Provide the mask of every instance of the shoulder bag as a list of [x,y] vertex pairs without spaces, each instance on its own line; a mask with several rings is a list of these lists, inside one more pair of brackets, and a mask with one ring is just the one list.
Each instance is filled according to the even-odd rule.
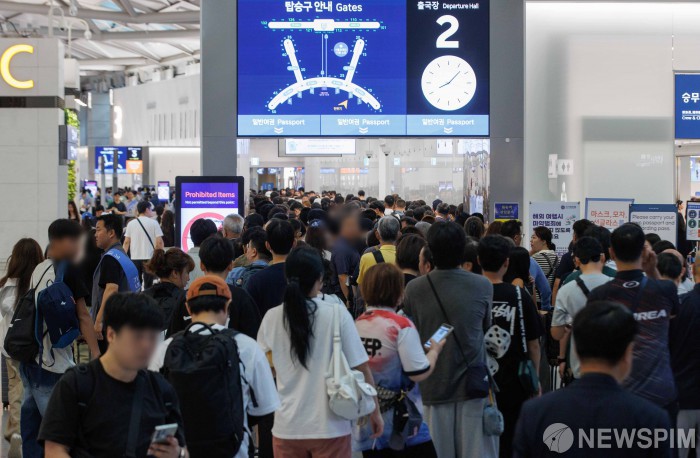
[[539,377],[532,361],[529,357],[527,347],[524,320],[521,289],[516,287],[518,302],[518,306],[520,317],[520,323],[523,351],[524,358],[519,362],[518,371],[518,378],[523,388],[528,396],[533,396],[539,392]]
[[[489,372],[486,363],[482,360],[480,353],[471,361],[467,359],[462,346],[455,331],[452,335],[462,357],[467,365],[466,374],[466,394],[468,399],[477,399],[487,397],[489,392]],[[454,326],[450,320],[429,274],[426,277],[438,304],[447,323]]]
[[[328,372],[326,376],[326,385],[329,398],[329,406],[331,411],[340,417],[352,421],[357,420],[372,413],[376,406],[375,399],[377,392],[374,387],[366,382],[364,376],[361,372],[351,369],[343,352],[340,330],[340,301],[333,305],[334,310],[333,325],[333,350]],[[347,311],[343,306],[343,312]]]

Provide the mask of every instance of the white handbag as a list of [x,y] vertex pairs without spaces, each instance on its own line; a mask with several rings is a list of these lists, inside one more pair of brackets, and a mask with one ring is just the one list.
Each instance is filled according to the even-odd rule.
[[335,305],[333,324],[334,329],[333,342],[333,352],[326,378],[327,391],[329,398],[329,405],[332,412],[345,419],[353,421],[370,414],[375,410],[375,397],[377,393],[374,387],[366,382],[364,376],[361,372],[351,369],[343,352],[340,333],[340,305]]

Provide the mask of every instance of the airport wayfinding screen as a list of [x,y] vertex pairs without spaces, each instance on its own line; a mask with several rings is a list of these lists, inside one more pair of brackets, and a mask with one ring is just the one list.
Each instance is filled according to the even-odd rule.
[[405,0],[238,0],[238,135],[244,137],[278,136],[283,137],[343,136],[347,137],[416,136],[489,136],[489,19],[488,0],[470,2],[457,0],[429,1]]

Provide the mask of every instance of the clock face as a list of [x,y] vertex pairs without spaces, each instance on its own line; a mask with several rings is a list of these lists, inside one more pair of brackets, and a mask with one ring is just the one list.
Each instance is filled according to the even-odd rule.
[[428,102],[436,108],[445,111],[454,111],[462,108],[470,102],[474,95],[477,83],[475,74],[469,63],[460,57],[449,55],[438,57],[428,64],[422,75],[421,84],[423,93]]

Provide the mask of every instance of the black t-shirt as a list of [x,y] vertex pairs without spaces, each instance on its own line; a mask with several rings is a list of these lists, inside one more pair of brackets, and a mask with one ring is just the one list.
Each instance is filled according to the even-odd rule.
[[681,410],[695,410],[700,409],[700,331],[700,284],[694,286],[694,290],[685,296],[678,310],[677,316],[671,321],[670,328],[669,343],[672,367],[677,385],[679,406]]
[[[248,336],[255,340],[261,323],[261,316],[255,303],[251,297],[244,289],[229,285],[232,296],[232,301],[229,307],[229,323],[228,327]],[[191,322],[190,316],[186,308],[185,300],[183,299],[174,313],[166,334],[166,338],[184,330]]]
[[271,308],[275,307],[282,304],[287,283],[284,271],[284,263],[278,263],[269,266],[255,274],[248,280],[245,289],[251,296],[258,308],[260,316],[264,317],[265,313]]
[[244,334],[256,340],[259,328],[261,324],[261,316],[255,302],[249,294],[242,288],[229,285],[232,296],[232,301],[229,307],[229,316],[230,318],[228,327]]
[[544,331],[542,321],[539,316],[536,306],[531,297],[525,290],[521,288],[522,317],[519,308],[516,287],[507,283],[493,284],[492,327],[497,326],[508,333],[511,337],[510,345],[504,355],[497,360],[499,368],[494,377],[500,391],[497,395],[497,402],[505,408],[515,408],[529,397],[518,380],[518,368],[520,362],[527,358],[526,350],[523,346],[522,329],[524,324],[526,342],[537,339],[543,335]]
[[[77,301],[90,295],[90,292],[87,287],[84,280],[84,275],[81,269],[77,266],[71,263],[67,263],[63,281],[68,286],[73,294],[73,298]],[[54,260],[54,270],[58,268],[58,262]]]
[[107,284],[113,283],[111,284],[121,285],[125,275],[123,269],[118,261],[111,256],[104,256],[101,265],[100,270],[99,285],[101,288],[105,288]]
[[108,206],[108,210],[111,209],[116,208],[118,211],[122,212],[126,212],[127,209],[126,208],[125,204],[121,202],[117,203],[113,202]]
[[[99,359],[87,364],[90,374],[80,375],[76,374],[77,368],[69,369],[55,386],[42,422],[39,437],[40,442],[51,441],[73,448],[78,447],[93,456],[103,458],[122,458],[125,453],[134,395],[136,388],[136,381],[129,383],[119,381],[107,375]],[[136,452],[136,456],[142,457],[146,456],[153,432],[156,426],[174,423],[179,425],[176,435],[180,444],[184,446],[184,429],[175,391],[160,374],[150,373],[145,382],[140,426]],[[83,381],[92,376],[92,393],[84,410],[79,407],[78,378]],[[166,401],[172,404],[169,408],[165,406]]]

